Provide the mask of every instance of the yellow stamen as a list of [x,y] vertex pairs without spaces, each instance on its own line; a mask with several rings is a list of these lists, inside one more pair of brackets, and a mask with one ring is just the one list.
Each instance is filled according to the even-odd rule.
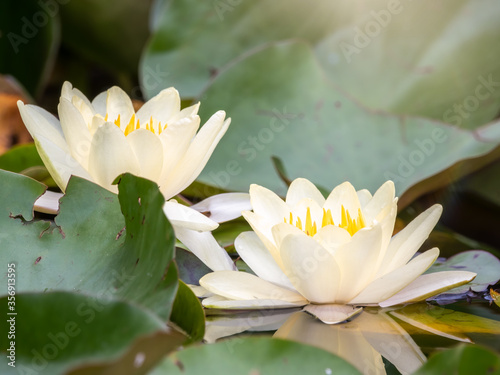
[[[337,226],[346,230],[352,236],[358,231],[366,226],[366,224],[361,209],[358,209],[357,218],[353,219],[348,211],[342,204],[341,209],[341,222]],[[289,221],[285,216],[284,222],[295,226],[311,237],[317,234],[318,228],[316,222],[312,220],[311,211],[309,207],[308,207],[306,212],[304,229],[303,230],[301,218],[297,217],[295,224],[292,212],[290,212]],[[330,225],[335,225],[332,214],[330,209],[326,210],[323,207],[323,215],[321,224],[321,228]]]
[[135,130],[135,124],[136,126],[135,119],[135,115],[134,113],[124,131],[125,136],[126,136],[131,133],[131,132]]

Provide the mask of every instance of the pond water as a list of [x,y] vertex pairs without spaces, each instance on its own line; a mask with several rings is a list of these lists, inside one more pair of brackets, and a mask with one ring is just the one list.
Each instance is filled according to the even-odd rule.
[[325,324],[299,309],[257,311],[241,313],[208,312],[207,325],[205,340],[210,343],[231,338],[234,345],[239,337],[258,334],[293,340],[322,348],[342,357],[356,367],[364,374],[411,374],[426,362],[429,355],[437,351],[455,346],[459,343],[472,343],[482,345],[500,352],[500,308],[483,301],[469,303],[464,301],[444,306],[422,303],[393,308],[365,308],[362,313],[346,323],[334,325]]

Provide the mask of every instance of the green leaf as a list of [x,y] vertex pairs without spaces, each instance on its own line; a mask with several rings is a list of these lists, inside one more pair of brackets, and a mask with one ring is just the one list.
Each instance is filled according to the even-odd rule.
[[[83,363],[107,361],[122,356],[130,345],[140,337],[158,331],[168,333],[167,327],[155,314],[123,301],[114,301],[68,292],[51,292],[47,293],[18,293],[15,298],[15,311],[18,315],[9,315],[8,318],[13,317],[15,322],[15,338],[9,339],[5,333],[0,337],[1,351],[5,353],[11,347],[11,341],[15,341],[15,369],[6,365],[10,361],[5,355],[1,355],[2,374],[61,374],[70,368]],[[11,323],[2,318],[0,325],[2,332],[8,332]],[[7,307],[7,296],[0,298],[0,306]],[[24,275],[17,269],[16,280],[21,281]],[[180,341],[173,335],[173,342],[177,345]]]
[[5,153],[0,156],[0,169],[2,169],[13,172],[20,173],[28,168],[36,166],[43,166],[44,164],[39,156],[35,146],[32,142],[29,144],[25,144],[17,145],[13,147]]
[[262,337],[252,337],[248,338],[238,338],[210,345],[193,346],[168,357],[158,368],[149,375],[176,374],[184,374],[188,375],[201,374],[277,374],[328,374],[332,373],[345,374],[360,374],[354,367],[335,355],[318,348],[285,340]]
[[[164,199],[155,183],[128,174],[122,175],[119,187],[119,201],[116,195],[86,180],[74,177],[70,180],[65,196],[61,199],[59,215],[55,219],[55,223],[46,221],[31,221],[33,202],[44,190],[43,185],[21,175],[0,171],[0,185],[3,193],[0,197],[0,225],[2,232],[0,239],[0,249],[3,259],[16,263],[19,274],[24,276],[18,280],[17,292],[67,290],[83,292],[97,296],[118,297],[137,302],[151,308],[163,318],[167,319],[177,289],[176,277],[166,277],[167,268],[172,261],[175,236],[163,212]],[[0,276],[2,282],[6,283],[5,273]]]
[[[325,80],[310,48],[300,41],[266,46],[236,63],[218,76],[204,94],[201,109],[202,119],[213,113],[224,103],[232,119],[232,124],[218,146],[200,177],[201,182],[234,190],[247,191],[251,183],[260,184],[283,195],[286,187],[278,178],[269,161],[272,155],[281,158],[286,165],[290,178],[305,177],[329,190],[348,179],[357,189],[366,188],[373,192],[388,179],[394,180],[398,195],[414,184],[449,167],[461,159],[479,156],[494,149],[497,142],[478,140],[474,133],[461,130],[442,123],[415,117],[404,117],[367,111],[347,98]],[[228,170],[229,163],[233,163],[231,168],[238,172],[237,178],[232,177]]]
[[185,344],[203,340],[205,329],[205,315],[201,303],[188,286],[180,280],[179,282],[179,286],[170,318],[171,322],[175,324],[189,335],[189,339]]
[[500,356],[496,353],[486,348],[475,345],[460,345],[453,349],[443,351],[431,356],[426,364],[425,364],[413,375],[430,375],[453,374],[461,375],[472,374],[500,374]]
[[[368,107],[405,115],[413,115],[431,118],[465,128],[472,129],[495,119],[500,107],[500,68],[498,64],[500,41],[500,26],[497,20],[500,15],[500,5],[494,0],[444,0],[437,5],[431,0],[415,2],[389,2],[381,0],[357,0],[358,7],[350,6],[343,15],[346,22],[316,45],[316,54],[327,76],[339,87]],[[343,0],[335,3],[351,3]]]
[[[444,262],[435,262],[425,273],[430,273],[444,271],[468,271],[477,273],[476,278],[469,283],[445,292],[447,294],[463,294],[470,290],[477,292],[482,292],[487,290],[488,286],[496,284],[500,279],[500,260],[489,252],[478,250],[472,250],[459,253],[451,257]],[[432,298],[439,299],[439,296]]]
[[213,271],[205,265],[202,261],[191,252],[181,248],[177,247],[175,257],[179,272],[179,277],[184,283],[199,285],[199,279],[206,274]]
[[0,73],[14,76],[34,97],[39,96],[51,72],[59,44],[60,33],[59,16],[59,2],[53,2],[47,3],[34,0],[27,0],[22,2],[5,1],[0,4],[0,23],[2,27],[2,34],[0,38]]

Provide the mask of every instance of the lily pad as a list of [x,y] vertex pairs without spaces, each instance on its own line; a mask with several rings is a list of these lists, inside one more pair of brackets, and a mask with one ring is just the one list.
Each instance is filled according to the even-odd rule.
[[[489,252],[478,250],[472,250],[459,253],[449,258],[444,262],[441,263],[438,261],[432,265],[426,273],[430,273],[444,271],[468,271],[477,273],[476,278],[469,283],[447,291],[446,294],[458,295],[465,294],[470,290],[477,292],[482,292],[488,289],[488,286],[496,284],[500,279],[500,260]],[[431,299],[441,299],[445,296],[440,296],[432,297]]]
[[[232,124],[218,146],[200,177],[202,182],[224,188],[247,191],[251,182],[263,185],[283,195],[287,189],[274,170],[270,157],[277,156],[282,160],[291,179],[302,176],[329,189],[347,180],[357,187],[374,191],[388,179],[394,180],[398,195],[414,184],[449,167],[461,159],[479,156],[496,148],[496,140],[481,141],[472,133],[435,121],[420,118],[370,112],[346,97],[325,79],[311,49],[302,41],[269,45],[252,53],[217,76],[202,97],[201,116],[206,117],[224,104],[232,119]],[[500,127],[500,123],[494,123],[490,127]]]
[[[44,186],[27,177],[0,170],[0,184],[2,192],[0,199],[0,250],[3,259],[16,264],[17,273],[21,275],[16,285],[18,293],[27,292],[61,290],[82,292],[97,296],[123,298],[140,303],[152,309],[164,319],[168,318],[177,288],[176,277],[171,283],[169,278],[163,278],[168,266],[172,262],[175,237],[162,209],[164,199],[155,183],[126,174],[121,177],[118,196],[86,180],[73,177],[69,183],[66,195],[61,199],[60,212],[53,222],[33,219],[33,201],[46,190]],[[0,277],[6,285],[5,272]]]
[[[164,322],[155,315],[139,307],[124,301],[113,301],[70,292],[51,292],[47,293],[20,293],[15,296],[15,315],[9,315],[8,318],[14,318],[15,338],[9,339],[5,333],[0,339],[0,348],[3,353],[7,352],[14,342],[15,352],[14,367],[6,365],[13,360],[5,355],[1,355],[2,374],[44,374],[51,375],[64,373],[70,368],[81,364],[116,359],[125,353],[128,347],[142,336],[158,331],[168,334],[168,330]],[[8,332],[11,323],[3,318],[0,324],[2,332]],[[7,306],[7,296],[0,299],[0,305]],[[179,343],[173,334],[172,339],[176,347]],[[18,280],[22,280],[22,273],[17,272]]]
[[209,345],[193,346],[168,357],[160,366],[150,373],[150,375],[175,374],[218,374],[222,375],[227,374],[285,374],[289,375],[310,373],[325,374],[337,373],[346,374],[361,374],[354,367],[339,357],[326,351],[314,347],[285,340],[262,337],[252,337],[250,338],[239,338]]

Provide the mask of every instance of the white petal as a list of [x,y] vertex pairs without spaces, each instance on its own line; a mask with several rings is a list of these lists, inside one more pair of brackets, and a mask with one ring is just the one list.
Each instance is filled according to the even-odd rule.
[[306,179],[302,178],[297,178],[291,183],[287,193],[286,200],[287,204],[292,207],[296,205],[299,201],[305,198],[309,198],[314,200],[319,206],[323,206],[325,199],[321,193],[316,187],[313,183]]
[[63,195],[63,194],[50,191],[46,190],[44,194],[37,199],[34,204],[34,210],[38,212],[50,214],[57,214],[59,210],[59,200]]
[[280,249],[285,238],[290,235],[296,235],[300,236],[306,234],[295,226],[285,223],[279,223],[279,224],[272,226],[271,230],[276,248]]
[[38,152],[48,171],[60,189],[64,192],[68,183],[70,176],[75,175],[94,182],[94,180],[90,175],[69,153],[66,149],[62,149],[50,140],[41,135],[39,135],[35,140],[35,144]]
[[118,175],[127,172],[137,175],[140,173],[140,168],[136,158],[123,132],[117,126],[109,122],[107,122],[98,128],[92,140],[91,151],[89,157],[89,172],[97,182],[98,184],[111,191],[116,192],[118,187],[111,185]]
[[207,308],[234,310],[244,310],[281,309],[299,307],[303,306],[306,302],[289,302],[281,300],[271,299],[262,299],[240,300],[225,299],[225,298],[219,296],[207,297],[202,302],[203,306]]
[[185,117],[192,117],[198,114],[199,106],[200,108],[200,104],[199,102],[191,106],[185,108],[170,118],[170,123],[176,122],[177,121]]
[[130,98],[121,88],[115,86],[107,90],[106,111],[108,116],[107,121],[113,122],[118,119],[118,115],[120,115],[120,123],[122,132],[128,124],[132,116],[135,112],[132,102]]
[[72,87],[71,83],[65,81],[62,87],[61,94],[61,98],[65,98],[67,100],[71,102],[82,112],[82,116],[87,120],[95,114],[94,109],[91,103],[87,97],[79,90]]
[[231,270],[236,270],[236,267],[224,248],[219,245],[213,236],[211,232],[200,232],[192,230],[179,226],[174,226],[174,230],[177,238],[195,255],[207,266],[214,271]]
[[381,252],[382,231],[380,226],[373,226],[375,227],[361,229],[352,237],[351,241],[339,247],[335,253],[334,257],[339,267],[341,272],[338,302],[346,303],[363,290],[373,279],[376,270],[374,266],[378,260]]
[[245,219],[250,225],[264,245],[269,251],[275,260],[279,267],[283,269],[283,265],[281,259],[278,249],[275,244],[272,231],[273,223],[269,221],[265,218],[255,214],[254,212],[247,211],[243,211],[242,214]]
[[311,302],[318,303],[334,303],[337,297],[340,280],[340,270],[332,255],[326,250],[316,241],[312,238],[304,234],[300,235],[289,235],[284,239],[280,249],[281,258],[288,277],[295,288],[299,292]]
[[249,273],[236,271],[220,271],[207,274],[200,279],[200,285],[213,293],[228,299],[239,300],[277,300],[285,302],[307,304],[306,300],[298,293],[271,283]]
[[58,111],[62,128],[68,145],[72,155],[85,169],[87,169],[92,136],[91,135],[86,123],[80,111],[70,102],[66,98],[62,98],[58,106]]
[[324,206],[326,210],[330,209],[332,214],[333,221],[336,223],[339,223],[341,219],[341,209],[342,205],[352,216],[357,216],[358,211],[361,207],[356,191],[350,182],[345,182],[334,188],[326,200]]
[[273,283],[294,290],[293,286],[287,277],[278,265],[269,251],[264,245],[255,232],[242,232],[235,240],[234,245],[239,255],[248,266],[254,271],[256,275],[263,279]]
[[444,272],[439,272],[422,275],[410,284],[396,294],[382,302],[379,303],[380,306],[384,307],[411,302],[415,302],[420,301],[458,286],[462,285],[471,281],[475,278],[477,274],[466,271],[442,271]]
[[212,116],[196,135],[183,157],[167,178],[169,192],[173,191],[173,195],[177,194],[191,184],[198,176],[204,168],[216,146],[229,127],[230,119],[224,121],[225,111],[219,111]]
[[382,185],[373,196],[373,197],[366,205],[363,210],[364,215],[366,220],[371,223],[376,219],[379,221],[383,218],[378,218],[378,215],[382,209],[388,205],[392,205],[395,197],[395,187],[393,182],[389,180]]
[[211,219],[219,223],[229,221],[241,216],[242,211],[251,210],[252,207],[250,201],[250,197],[248,193],[225,193],[212,196],[190,207],[191,208],[207,214]]
[[[86,124],[90,124],[95,114],[95,112],[93,108],[88,101],[89,100],[83,100],[78,96],[73,96],[73,97],[70,102],[77,110],[81,115],[83,119]],[[62,100],[66,100],[68,99],[62,98],[60,99]]]
[[194,210],[190,207],[181,204],[174,200],[166,201],[163,207],[164,212],[171,224],[177,227],[182,227],[188,229],[200,231],[210,231],[217,228],[218,224],[198,211]]
[[362,210],[366,205],[372,198],[372,196],[370,192],[366,189],[362,189],[357,191],[357,194]]
[[195,295],[196,297],[201,298],[205,298],[213,296],[214,294],[208,291],[204,288],[198,285],[186,284],[191,290]]
[[442,211],[442,206],[436,204],[431,207],[422,213],[402,230],[392,238],[387,249],[384,261],[383,261],[379,275],[389,272],[400,267],[408,262],[418,250],[429,235],[438,221]]
[[99,93],[92,101],[92,107],[93,105],[95,111],[102,116],[105,117],[105,116],[107,112],[107,97],[108,95],[106,91]]
[[184,156],[195,135],[200,123],[200,119],[197,115],[193,117],[187,117],[180,120],[173,124],[169,124],[165,130],[161,133],[160,137],[163,147],[163,157],[164,161],[162,171],[160,175],[159,181],[162,192],[167,199],[178,193],[176,190],[175,182],[168,177],[177,166],[179,162]]
[[23,121],[32,138],[36,140],[40,136],[42,136],[58,146],[58,147],[67,152],[69,151],[60,123],[54,116],[42,108],[32,105],[25,105],[20,99],[17,103]]
[[318,305],[310,304],[304,307],[303,311],[307,312],[314,316],[320,320],[324,323],[329,324],[335,324],[343,322],[361,313],[364,308],[359,308],[347,305],[330,304],[322,305]]
[[201,129],[191,143],[189,147],[177,166],[167,178],[172,180],[172,186],[169,185],[169,189],[175,192],[174,194],[179,193],[191,184],[201,172],[207,163],[215,148],[231,123],[231,119],[224,120],[226,113],[222,110],[213,115]]
[[319,230],[317,234],[313,237],[318,242],[333,255],[341,245],[343,245],[351,241],[352,238],[348,231],[342,228],[333,225],[327,225]]
[[158,183],[162,169],[164,160],[163,155],[163,148],[162,143],[157,135],[153,134],[151,131],[141,128],[130,133],[126,138],[135,155],[140,167],[140,176],[149,179]]
[[349,302],[349,304],[360,305],[377,303],[384,301],[393,296],[415,280],[420,275],[432,265],[439,255],[439,251],[436,247],[414,258],[408,264],[389,273],[371,282],[365,289]]
[[284,218],[288,218],[291,210],[289,206],[279,197],[275,193],[268,189],[253,183],[250,187],[250,198],[254,213],[265,218],[270,222],[275,224],[283,222]]
[[141,125],[143,123],[149,122],[151,117],[161,122],[162,125],[166,125],[170,122],[171,118],[180,112],[180,99],[178,91],[175,88],[171,87],[163,90],[154,97],[146,102],[137,112],[137,117],[140,121]]

